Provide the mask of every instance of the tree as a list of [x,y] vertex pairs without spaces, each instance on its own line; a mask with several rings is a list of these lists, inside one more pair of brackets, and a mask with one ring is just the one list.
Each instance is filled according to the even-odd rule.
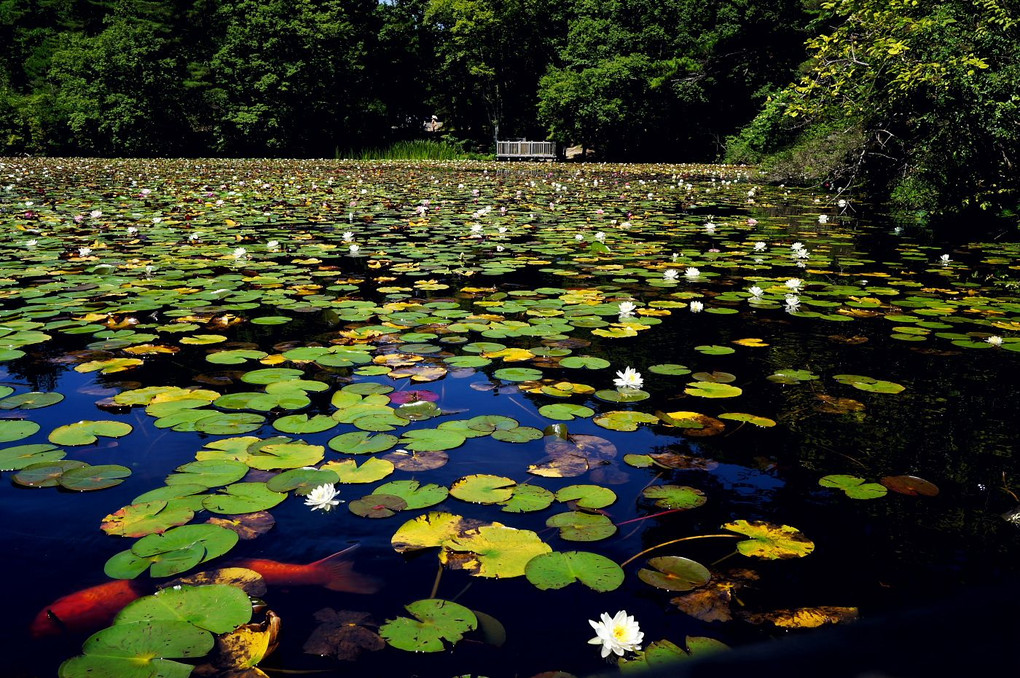
[[998,212],[1016,210],[1018,203],[1017,163],[1020,159],[1020,28],[1016,0],[836,0],[822,4],[822,18],[831,28],[807,42],[812,56],[800,81],[785,89],[771,115],[778,107],[800,131],[799,142],[819,138],[819,130],[842,131],[858,140],[849,148],[840,148],[829,174],[842,187],[866,187],[923,216],[977,208]]

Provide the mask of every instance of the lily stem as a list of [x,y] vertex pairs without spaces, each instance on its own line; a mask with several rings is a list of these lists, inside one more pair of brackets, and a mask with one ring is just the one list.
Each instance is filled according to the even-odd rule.
[[668,541],[651,547],[640,552],[620,564],[622,568],[636,559],[652,551],[660,548],[666,546],[682,542],[700,539],[717,538],[742,538],[742,535],[730,534],[715,534],[711,535],[696,535]]

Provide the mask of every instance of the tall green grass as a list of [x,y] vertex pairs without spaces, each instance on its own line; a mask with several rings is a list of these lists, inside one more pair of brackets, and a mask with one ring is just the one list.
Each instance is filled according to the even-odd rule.
[[425,140],[397,141],[386,148],[368,148],[357,151],[337,154],[338,158],[343,158],[359,160],[453,160],[484,159],[486,156],[468,152],[456,145],[445,141]]

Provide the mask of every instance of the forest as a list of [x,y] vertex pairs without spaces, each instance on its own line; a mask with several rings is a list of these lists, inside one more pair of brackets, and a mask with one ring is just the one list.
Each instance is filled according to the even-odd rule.
[[771,180],[866,192],[919,219],[973,212],[1016,217],[1020,152],[1020,38],[1017,0],[711,0],[564,0],[0,0],[0,155],[187,157],[337,157],[424,136],[423,123],[435,114],[444,126],[434,136],[466,153],[492,154],[495,139],[548,139],[585,149],[594,160],[637,162],[733,162],[759,165]]

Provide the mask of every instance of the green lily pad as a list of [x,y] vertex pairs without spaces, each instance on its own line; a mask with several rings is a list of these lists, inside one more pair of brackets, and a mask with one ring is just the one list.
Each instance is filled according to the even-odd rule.
[[219,351],[206,355],[205,359],[208,363],[223,365],[234,365],[241,364],[249,360],[261,360],[269,355],[262,351],[250,349],[233,349],[227,350]]
[[546,526],[559,528],[560,537],[568,541],[596,541],[607,538],[616,532],[617,528],[609,518],[601,514],[594,514],[575,511],[552,515],[546,522]]
[[891,394],[896,394],[905,390],[905,386],[892,382],[880,380],[868,376],[840,374],[832,378],[841,383],[850,385],[859,390],[876,393]]
[[388,482],[376,488],[375,493],[386,494],[397,496],[404,500],[408,510],[415,510],[430,507],[445,501],[449,494],[447,488],[433,483],[422,485],[416,480],[401,480]]
[[664,509],[691,509],[703,505],[707,500],[703,492],[697,489],[686,486],[667,485],[653,486],[645,488],[642,494],[646,499],[652,500],[657,507]]
[[718,356],[732,354],[736,350],[730,347],[715,345],[699,345],[694,348],[697,352],[707,355],[713,355]]
[[164,532],[172,527],[183,525],[191,521],[195,512],[193,508],[187,504],[164,499],[137,502],[122,508],[104,518],[100,528],[108,534],[136,538],[151,534]]
[[493,374],[494,377],[503,381],[517,382],[521,382],[537,380],[542,378],[542,371],[532,368],[503,368],[496,370]]
[[304,373],[302,370],[291,368],[263,368],[246,373],[240,379],[246,383],[261,385],[271,384],[277,382],[294,379],[300,379]]
[[596,485],[587,485],[580,484],[564,487],[557,491],[555,497],[558,502],[574,502],[577,507],[585,509],[599,509],[610,505],[616,501],[617,495],[611,489]]
[[657,364],[648,367],[648,371],[657,374],[672,376],[683,376],[691,373],[690,369],[683,365],[670,363],[665,363],[663,364]]
[[273,492],[287,492],[294,491],[299,495],[306,495],[311,489],[324,484],[334,485],[340,480],[334,471],[311,468],[294,468],[282,472],[266,481],[266,487]]
[[338,423],[335,419],[326,415],[314,415],[310,417],[306,414],[295,414],[278,418],[272,423],[275,429],[284,433],[301,434],[319,433],[334,428]]
[[335,436],[328,441],[328,446],[335,451],[345,454],[372,454],[389,450],[399,442],[397,437],[386,433],[372,434],[368,432],[356,431]]
[[134,429],[131,425],[123,422],[104,420],[98,421],[84,420],[71,424],[62,426],[55,429],[49,434],[49,441],[57,445],[74,446],[90,445],[97,442],[99,437],[119,438],[128,434]]
[[83,645],[83,654],[67,660],[60,665],[58,672],[60,678],[91,678],[95,676],[116,676],[120,678],[187,678],[193,670],[193,665],[176,662],[170,658],[202,658],[215,646],[212,634],[189,623],[178,621],[145,621],[132,623],[118,624],[92,635]]
[[67,471],[86,466],[84,462],[62,459],[61,460],[49,461],[30,464],[24,467],[11,478],[16,484],[26,487],[53,487],[58,485],[60,477]]
[[877,483],[868,483],[862,478],[850,475],[842,475],[836,474],[822,477],[818,482],[823,487],[841,489],[849,498],[862,500],[878,498],[886,495],[888,490],[884,485]]
[[611,365],[610,361],[600,358],[584,355],[586,356],[572,356],[560,359],[559,366],[570,369],[583,369],[594,370],[605,369]]
[[319,445],[312,445],[302,442],[274,442],[270,441],[253,444],[248,450],[248,454],[242,461],[252,468],[262,470],[289,469],[311,466],[323,460],[324,456],[324,448]]
[[464,606],[448,601],[437,599],[427,599],[414,602],[404,607],[414,618],[400,617],[388,621],[379,628],[379,633],[392,647],[413,652],[440,652],[461,640],[464,634],[477,628],[478,624],[477,618],[473,612]]
[[595,417],[593,421],[596,425],[610,430],[621,431],[636,431],[640,424],[647,424],[658,423],[659,419],[654,415],[648,414],[643,412],[622,410],[624,411],[612,411],[603,413]]
[[252,604],[247,594],[241,588],[220,584],[193,586],[184,585],[163,589],[152,595],[145,596],[128,604],[117,616],[115,624],[151,621],[181,621],[216,634],[225,634],[250,621],[252,614]]
[[689,591],[707,584],[711,578],[711,574],[707,568],[695,561],[677,556],[664,556],[650,559],[648,563],[653,569],[644,568],[638,571],[639,578],[646,583],[658,588],[673,591]]
[[607,592],[617,589],[624,582],[624,571],[617,563],[599,554],[578,551],[550,552],[536,556],[529,561],[525,568],[525,577],[540,590],[561,589],[576,581],[598,592]]
[[203,508],[213,513],[224,514],[240,514],[266,510],[279,504],[287,497],[287,493],[275,492],[268,489],[265,483],[259,482],[237,482],[222,489],[218,493],[206,496],[202,503]]
[[419,429],[405,432],[399,442],[401,446],[413,451],[435,451],[452,449],[461,446],[467,438],[457,431],[448,429]]
[[60,486],[70,491],[91,491],[104,489],[118,485],[133,472],[122,465],[110,465],[90,465],[69,469],[62,474],[59,479]]
[[706,398],[729,398],[738,396],[742,394],[742,389],[729,384],[703,381],[696,381],[688,384],[684,391],[688,395]]
[[501,511],[509,513],[518,513],[540,511],[549,507],[554,499],[554,494],[547,489],[534,485],[515,485],[512,489],[512,495],[509,500],[503,501]]
[[594,410],[585,406],[566,403],[554,403],[556,404],[545,405],[539,408],[539,413],[546,418],[561,421],[571,421],[577,418],[587,418],[594,415]]
[[173,528],[162,534],[151,534],[141,538],[129,550],[116,554],[107,561],[104,571],[110,577],[122,579],[133,579],[149,568],[152,577],[171,577],[186,571],[202,563],[224,554],[234,547],[239,539],[237,532],[215,525],[203,524],[199,525],[185,525]]
[[64,400],[64,395],[56,392],[29,392],[3,398],[0,402],[0,409],[10,410],[11,409],[37,409],[53,405]]
[[350,484],[358,484],[375,482],[393,473],[394,469],[393,463],[385,459],[372,457],[365,460],[359,467],[354,459],[349,459],[327,463],[321,468],[331,470],[337,474],[341,483]]
[[396,513],[407,508],[407,503],[403,498],[393,495],[376,492],[356,500],[351,501],[348,505],[348,509],[356,515],[369,518],[383,518],[390,517]]
[[0,420],[0,443],[11,442],[21,440],[37,433],[40,429],[40,425],[34,421],[22,420]]
[[451,484],[450,494],[456,498],[473,503],[486,504],[494,504],[509,500],[513,493],[513,487],[517,484],[512,479],[500,476],[484,474],[477,474],[464,477]]
[[491,437],[495,440],[511,443],[524,443],[540,439],[544,437],[543,432],[533,427],[523,426],[519,426],[509,430],[499,430],[492,432]]
[[50,444],[41,443],[22,445],[0,449],[0,470],[20,470],[32,464],[54,462],[62,459],[67,455],[64,451]]
[[258,430],[266,421],[264,416],[253,413],[218,413],[218,414],[198,420],[194,425],[196,431],[213,435],[237,435]]
[[209,488],[228,485],[240,480],[247,474],[249,467],[243,462],[227,459],[210,459],[191,462],[177,467],[176,472],[166,478],[166,484],[171,485],[186,485],[197,484]]

